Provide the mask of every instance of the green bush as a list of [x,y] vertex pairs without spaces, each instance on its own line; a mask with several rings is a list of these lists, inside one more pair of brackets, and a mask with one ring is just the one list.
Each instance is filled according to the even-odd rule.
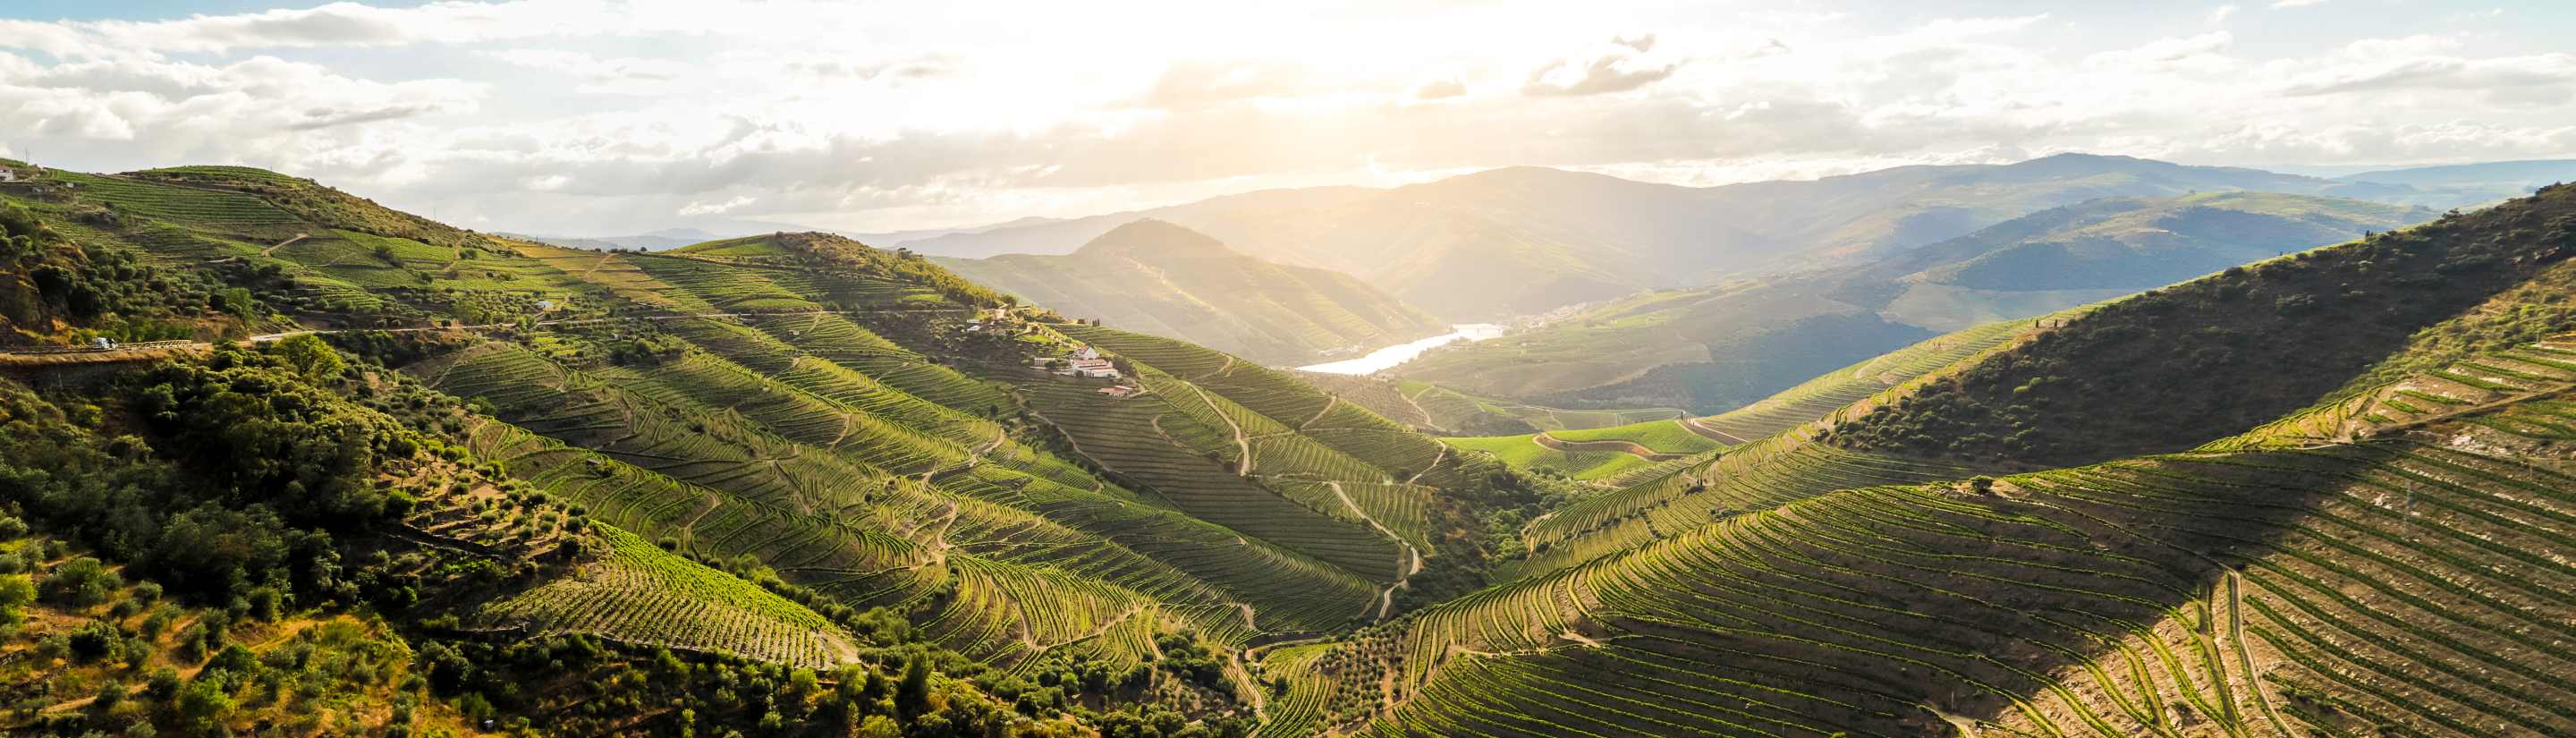
[[41,584],[43,599],[49,602],[77,608],[84,608],[103,604],[109,601],[123,585],[121,577],[108,569],[104,562],[92,557],[79,557],[57,567]]

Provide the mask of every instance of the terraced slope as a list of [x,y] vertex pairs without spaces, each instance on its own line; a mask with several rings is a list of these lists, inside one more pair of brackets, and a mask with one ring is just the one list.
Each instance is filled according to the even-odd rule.
[[851,635],[810,609],[727,574],[664,551],[630,533],[610,528],[604,530],[614,548],[612,555],[573,574],[486,607],[488,618],[525,623],[533,632],[581,633],[681,649],[724,652],[761,660],[824,670],[856,660],[858,650]]
[[[1168,510],[1156,512],[1141,498],[1088,480],[1079,471],[1024,449],[972,466],[965,447],[694,351],[647,374],[617,368],[601,378],[564,370],[527,351],[490,343],[466,353],[412,367],[452,394],[478,398],[545,439],[497,423],[481,433],[482,453],[627,527],[670,538],[712,556],[756,555],[790,579],[856,603],[928,607],[923,624],[959,652],[1011,663],[1045,647],[1048,628],[1038,615],[1098,623],[1158,601],[1211,633],[1244,633],[1269,626],[1308,630],[1350,616],[1371,588],[1352,576]],[[1021,567],[1046,567],[1060,586],[1028,585]],[[1087,484],[1075,487],[1013,469],[1012,465]],[[1254,626],[1237,602],[1253,605],[1265,625]],[[975,597],[929,598],[944,587]],[[1115,542],[1133,536],[1143,552]]]
[[[1741,445],[1717,446],[1713,440],[1699,451],[1657,461],[1621,453],[1633,461],[1610,460],[1606,469],[1587,469],[1592,484],[1613,490],[1554,509],[1523,527],[1520,535],[1531,555],[1514,570],[1524,576],[1570,566],[1685,530],[1714,519],[1842,488],[1960,478],[1977,472],[1972,465],[1883,454],[1854,453],[1814,443],[1814,437],[1834,419],[1865,412],[1879,404],[1900,401],[1933,379],[1960,371],[2002,347],[2040,334],[2033,324],[2014,321],[1963,331],[1822,376],[1734,413],[1671,423],[1696,435],[1737,438],[1716,428],[1765,434]],[[1534,443],[1501,445],[1507,463],[1545,465],[1561,458],[1581,460],[1587,452],[1559,453]],[[1508,439],[1443,439],[1472,446]],[[1646,436],[1634,429],[1590,431],[1594,433]]]
[[1522,469],[1552,469],[1571,478],[1599,484],[1654,468],[1679,464],[1694,456],[1723,446],[1703,430],[1695,429],[1682,420],[1660,420],[1626,425],[1582,430],[1545,431],[1534,434],[1492,437],[1443,437],[1442,442],[1456,448],[1494,454],[1498,460]]
[[[1153,633],[1183,628],[1225,643],[1266,632],[1326,630],[1348,619],[1387,616],[1392,593],[1436,551],[1434,528],[1437,484],[1470,480],[1434,441],[1264,368],[1181,343],[1136,344],[1161,362],[1204,372],[1204,386],[1146,366],[1142,396],[1113,400],[1088,383],[956,356],[1042,349],[1052,339],[957,333],[970,311],[949,299],[965,291],[909,280],[911,264],[837,266],[838,242],[787,235],[704,244],[673,255],[585,255],[521,243],[517,251],[619,296],[649,289],[666,305],[706,305],[706,313],[546,328],[518,347],[488,343],[408,367],[456,396],[482,399],[502,420],[477,427],[484,454],[625,526],[714,557],[758,556],[789,580],[854,604],[898,605],[944,645],[995,664],[1021,664],[1064,647],[1115,661],[1147,660]],[[1024,444],[1014,412],[1047,425],[1070,441],[1056,452]],[[636,327],[658,337],[650,359],[603,362]]]
[[[99,176],[51,169],[33,185],[50,195],[9,199],[25,206],[48,225],[90,247],[119,249],[163,268],[206,275],[243,291],[227,300],[226,309],[260,318],[278,312],[318,325],[423,325],[440,317],[470,323],[504,322],[542,313],[541,300],[566,308],[593,307],[610,298],[600,286],[573,277],[560,259],[532,259],[510,243],[389,210],[314,183],[260,170],[229,167],[193,167]],[[264,324],[249,326],[254,331],[295,326]]]
[[1435,441],[1354,404],[1342,402],[1284,373],[1196,345],[1092,326],[1061,326],[1066,334],[1120,354],[1190,382],[1336,451],[1369,465],[1393,478],[1438,486],[1457,485],[1478,472],[1473,464],[1447,454]]
[[[1344,706],[1317,720],[1376,735],[1939,735],[1963,725],[1997,735],[2335,735],[2375,729],[2422,735],[2554,735],[2576,728],[2576,697],[2556,675],[2575,665],[2552,642],[2576,628],[2576,604],[2565,597],[2576,567],[2533,554],[2569,546],[2576,505],[2563,457],[2496,452],[2571,436],[2479,424],[2448,425],[2422,437],[2321,449],[2171,456],[2007,477],[1985,494],[1958,483],[1842,490],[1738,515],[1620,555],[1426,610],[1399,628],[1280,663],[1323,673],[1290,683],[1305,702]],[[2571,409],[2558,400],[2520,403],[2493,417],[2562,415]]]
[[[2250,429],[2320,400],[2362,377],[2374,365],[2405,350],[2416,331],[2441,325],[2528,283],[2564,284],[2550,269],[2576,255],[2576,189],[2552,186],[2530,197],[2418,227],[2256,264],[2111,304],[2003,354],[1905,404],[1852,419],[1835,429],[1836,442],[1851,448],[2073,465],[2133,454],[2188,448]],[[2329,331],[2316,321],[2343,317]]]
[[1687,425],[1725,443],[1748,443],[1800,425],[1902,383],[1958,363],[1999,346],[2042,325],[2054,324],[2072,317],[2075,312],[2028,320],[2001,321],[1947,334],[1819,376],[1754,403],[1721,414],[1687,420]]
[[[2089,316],[1994,348],[1661,481],[1571,504],[1525,529],[1533,553],[1514,581],[1295,657],[1318,677],[1282,677],[1321,726],[1373,735],[2556,735],[2576,730],[2576,695],[2561,678],[2573,665],[2558,641],[2576,632],[2575,566],[2557,554],[2576,542],[2576,408],[2563,395],[2576,379],[2565,337],[2496,346],[2495,340],[2546,324],[2563,300],[2531,285],[2555,282],[2561,233],[2522,225],[2569,222],[2502,209],[2477,232],[2433,227],[2398,237],[2416,252],[2370,257],[2448,263],[2458,282],[2397,281],[2447,315],[2407,342],[2330,331],[2281,341],[2299,349],[2379,353],[2311,384],[2357,381],[2368,367],[2413,367],[2413,375],[2356,385],[2253,431],[2194,450],[1986,479],[1944,462],[1814,442],[1822,430],[1858,417],[1912,417],[1980,372],[2020,370],[2062,348],[2066,331],[2122,324]],[[2028,415],[1952,416],[1965,434],[1992,433]],[[2084,387],[2093,401],[2134,407],[2129,385],[2107,382]],[[2224,333],[2138,329],[2122,340],[2144,344]],[[2276,302],[2319,286],[2293,273],[2273,276]],[[2229,417],[2186,401],[2176,413],[2207,429]],[[2329,251],[2310,258],[2326,269],[2351,256]],[[2105,308],[2128,313],[2152,295]],[[2547,192],[2518,208],[2550,208]]]
[[1392,380],[1371,380],[1390,382],[1408,405],[1421,411],[1436,429],[1467,435],[1512,435],[1546,430],[1589,429],[1687,417],[1688,413],[1677,408],[1597,409],[1556,408],[1471,395],[1428,382]]
[[[1067,410],[1084,411],[1068,422],[1055,410],[1047,414],[1087,450],[1098,442],[1083,436],[1113,440],[1115,427],[1153,426],[1166,441],[1150,449],[1114,448],[1107,453],[1162,455],[1161,474],[1184,469],[1196,478],[1141,483],[1172,497],[1171,485],[1194,481],[1203,491],[1229,488],[1217,476],[1228,472],[1320,516],[1368,533],[1395,548],[1386,570],[1351,568],[1365,575],[1388,577],[1369,616],[1378,620],[1392,613],[1395,590],[1411,588],[1411,578],[1430,567],[1450,571],[1479,567],[1479,559],[1442,555],[1459,552],[1443,541],[1469,537],[1477,503],[1504,468],[1481,457],[1460,454],[1393,421],[1300,382],[1286,373],[1195,345],[1095,326],[1053,326],[1067,336],[1113,353],[1137,367],[1147,394],[1114,402],[1083,391],[1050,393]],[[1309,552],[1334,563],[1363,551],[1343,545]],[[1205,460],[1192,465],[1174,455],[1174,449],[1195,449]],[[1127,463],[1153,474],[1157,467],[1140,458]],[[1247,489],[1228,507],[1252,504]],[[1306,519],[1290,514],[1268,524]],[[1043,407],[1050,392],[1031,396]],[[1102,460],[1113,471],[1120,471],[1120,461]],[[1480,550],[1470,544],[1463,554],[1473,558]]]

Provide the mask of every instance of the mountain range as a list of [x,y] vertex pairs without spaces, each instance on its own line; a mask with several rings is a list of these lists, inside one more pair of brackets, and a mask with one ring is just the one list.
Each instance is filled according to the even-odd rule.
[[2575,170],[2565,161],[2383,171],[2331,180],[2225,167],[2187,166],[2128,157],[2068,154],[2003,165],[1910,166],[1821,179],[1691,187],[1635,182],[1605,175],[1530,167],[1500,169],[1389,189],[1338,187],[1254,192],[1153,209],[870,242],[944,256],[983,257],[1007,253],[1064,254],[1126,222],[1147,216],[1192,228],[1259,259],[1340,270],[1444,320],[1474,321],[1529,314],[1646,290],[1706,285],[1729,279],[1865,263],[2035,212],[2107,197],[2170,197],[2202,192],[2247,191],[2318,195],[2441,208],[2479,204],[2525,193]]
[[1004,255],[981,259],[938,258],[934,261],[965,277],[1070,316],[1099,320],[1124,329],[1187,340],[1274,365],[1301,365],[1448,332],[1449,326],[1352,277],[1326,269],[1281,265],[1247,256],[1199,233],[1163,221],[1144,219],[1121,225],[1063,256]]
[[1440,348],[1395,370],[1402,378],[1433,382],[1472,392],[1578,406],[1676,406],[1712,413],[1748,403],[1811,376],[1939,334],[1997,320],[2037,316],[2116,297],[2253,261],[2427,221],[2439,214],[2427,209],[2334,198],[2247,192],[2222,192],[2155,198],[2104,198],[2041,211],[1861,265],[1688,289],[1640,292],[1498,340]]
[[669,250],[716,239],[718,234],[692,228],[673,228],[632,235],[575,237],[571,236],[543,236],[503,233],[498,235],[570,248],[602,250],[618,250],[631,249],[647,251]]

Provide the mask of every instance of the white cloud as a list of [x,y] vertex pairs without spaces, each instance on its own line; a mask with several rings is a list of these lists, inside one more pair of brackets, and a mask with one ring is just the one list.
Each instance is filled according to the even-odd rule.
[[2329,0],[2276,0],[2269,6],[2276,9],[2298,8],[2316,6],[2325,4]]
[[1468,88],[1462,80],[1455,78],[1431,80],[1415,88],[1410,96],[1416,100],[1424,101],[1439,100],[1460,97],[1468,94]]
[[2210,11],[2204,18],[2205,25],[2214,27],[2223,25],[2233,17],[2239,10],[2238,6],[2230,4],[2218,6]]
[[1523,93],[1532,96],[1581,96],[1634,90],[1667,78],[1682,66],[1682,61],[1651,61],[1648,56],[1658,41],[1654,33],[1633,36],[1614,36],[1606,48],[1593,53],[1587,58],[1563,58],[1551,61],[1530,72],[1521,88]]
[[2099,53],[2086,57],[2085,64],[2092,67],[2166,68],[2208,63],[2231,64],[2220,56],[2234,44],[2233,35],[2225,31],[2215,31],[2188,37],[2161,39],[2130,49]]
[[680,208],[678,214],[685,216],[720,215],[729,213],[757,202],[756,198],[745,196],[737,196],[719,203],[713,203],[694,201]]

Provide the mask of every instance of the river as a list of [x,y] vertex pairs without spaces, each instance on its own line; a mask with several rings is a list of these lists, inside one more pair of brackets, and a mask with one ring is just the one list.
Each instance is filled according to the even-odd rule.
[[1483,340],[1501,335],[1504,327],[1496,324],[1460,324],[1453,326],[1453,332],[1402,344],[1385,347],[1358,358],[1300,367],[1302,371],[1355,375],[1365,375],[1388,369],[1415,358],[1429,349],[1454,342]]

